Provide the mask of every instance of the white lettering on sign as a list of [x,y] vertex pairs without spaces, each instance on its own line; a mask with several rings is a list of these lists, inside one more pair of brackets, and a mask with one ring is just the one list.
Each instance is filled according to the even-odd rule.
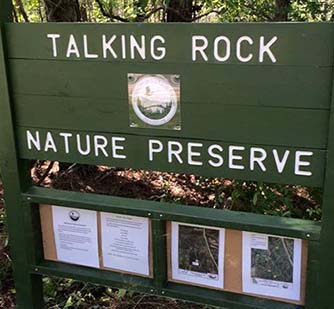
[[72,133],[62,132],[55,134],[48,131],[42,139],[40,132],[36,130],[37,131],[26,130],[26,136],[27,148],[31,150],[48,152],[51,151],[56,152],[60,149],[66,154],[71,154],[75,152],[83,156],[91,155],[97,157],[102,157],[100,156],[108,157],[110,156],[115,159],[126,159],[124,143],[126,142],[126,138],[122,137],[114,136],[109,139],[105,136],[101,135],[93,135],[83,134],[85,135],[76,134],[75,137]]
[[[220,36],[216,38],[214,42],[214,56],[217,61],[223,62],[227,61],[230,57],[231,53],[231,44],[229,39],[225,36]],[[223,57],[221,54],[223,54],[219,52],[219,49],[220,45],[222,45],[222,49],[224,46],[221,44],[220,43],[223,41],[225,45],[225,50]]]
[[181,143],[176,141],[169,141],[168,144],[168,162],[171,163],[173,162],[173,157],[180,163],[181,163],[182,165],[183,161],[180,155],[182,152],[183,151],[183,147]]
[[201,155],[201,153],[197,151],[194,151],[195,146],[196,147],[198,148],[203,147],[203,144],[201,143],[190,143],[192,142],[188,143],[188,164],[193,165],[195,165],[200,166],[204,164],[200,161],[194,159],[194,157],[200,157]]
[[[211,60],[219,62],[225,62],[229,60],[234,56],[239,62],[244,63],[249,62],[255,58],[253,54],[258,53],[258,60],[260,63],[264,62],[265,54],[272,63],[276,63],[277,60],[272,50],[273,46],[278,39],[277,35],[271,38],[266,42],[266,37],[261,36],[257,39],[258,43],[258,51],[253,46],[256,39],[249,36],[241,36],[233,43],[231,39],[225,36],[218,36],[213,41],[213,51],[211,52],[211,47],[208,38],[202,35],[194,35],[192,38],[192,61],[195,62],[199,60],[207,62]],[[232,50],[235,50],[235,55],[232,55]],[[234,44],[234,48],[232,48],[232,44]]]
[[253,58],[253,54],[249,52],[247,56],[242,56],[242,52],[241,52],[244,42],[246,42],[250,45],[253,45],[253,41],[250,37],[246,36],[245,36],[238,38],[236,45],[236,51],[237,59],[241,61],[242,62],[248,62]]
[[86,135],[86,148],[84,151],[82,148],[81,141],[81,137],[78,133],[76,136],[76,138],[77,146],[78,150],[81,155],[85,156],[89,155],[91,151],[90,140],[90,136],[88,135]]
[[[90,37],[86,34],[79,35],[75,34],[66,35],[58,33],[50,33],[45,36],[50,40],[52,57],[95,59],[102,59],[145,60],[149,59],[157,61],[163,60],[167,56],[166,39],[164,36],[158,34],[150,35],[120,34],[122,35],[110,34],[102,34],[99,36]],[[202,61],[206,62],[211,61],[218,63],[223,63],[231,60],[243,63],[247,63],[251,61],[262,63],[266,60],[276,64],[277,58],[275,54],[275,48],[279,38],[275,36],[270,37],[261,35],[257,36],[242,35],[237,37],[229,37],[226,35],[218,35],[214,38],[203,35],[191,35],[191,44],[188,51],[182,50],[182,54],[187,55],[188,54],[192,62],[197,62]]]
[[205,52],[208,46],[208,39],[204,36],[193,36],[192,39],[192,60],[195,61],[197,60],[197,53],[199,53],[203,59],[203,60],[208,61],[208,58]]
[[[162,60],[166,55],[166,50],[165,46],[166,41],[164,37],[160,35],[155,35],[148,39],[144,34],[138,37],[131,35],[127,36],[123,35],[119,36],[115,35],[108,36],[105,34],[102,35],[98,46],[96,44],[90,44],[95,38],[89,39],[88,35],[77,36],[72,34],[65,38],[60,34],[47,34],[47,38],[51,40],[52,56],[55,57],[64,56],[68,58],[74,57],[78,58],[82,57],[86,59],[94,59],[98,58],[109,59],[107,58],[116,59],[120,57],[125,60],[129,57],[129,58],[134,60],[139,58],[145,60],[149,54],[154,60]],[[59,42],[61,42],[67,46],[66,51],[61,49]]]
[[158,60],[159,60],[163,59],[166,55],[166,48],[162,46],[158,47],[156,46],[156,42],[159,41],[160,41],[161,46],[162,45],[166,42],[164,38],[162,36],[158,35],[152,37],[150,44],[151,55],[153,59]]
[[271,39],[270,41],[265,44],[264,42],[264,38],[262,35],[260,38],[260,43],[259,58],[259,62],[261,62],[261,64],[264,60],[264,54],[267,54],[272,62],[274,63],[277,61],[276,58],[270,49],[275,42],[276,42],[278,38],[276,36]]
[[124,151],[124,146],[122,145],[117,144],[117,142],[125,142],[126,140],[126,138],[122,137],[113,137],[112,140],[112,157],[118,159],[126,159],[126,156],[123,154],[117,152],[118,150],[120,151]]
[[85,58],[98,58],[98,55],[94,53],[89,53],[88,46],[88,40],[87,35],[84,35],[83,37],[84,53]]
[[70,151],[69,142],[69,138],[73,136],[73,134],[69,133],[59,133],[59,137],[60,136],[64,138],[65,152],[66,153],[68,154]]
[[73,54],[78,58],[80,58],[80,55],[78,47],[74,36],[71,33],[69,40],[66,55],[67,58],[71,57],[72,53]]
[[279,173],[282,173],[284,169],[288,158],[290,153],[290,151],[288,150],[285,151],[283,156],[282,159],[279,158],[278,151],[275,149],[272,150],[276,166]]
[[56,40],[60,38],[60,34],[49,34],[46,36],[52,40],[52,45],[53,57],[57,57],[58,55],[57,48],[57,44]]
[[52,134],[49,132],[48,131],[46,138],[44,150],[46,152],[48,152],[50,148],[51,149],[55,152],[57,152],[57,150]]
[[239,161],[243,159],[244,158],[240,155],[235,154],[235,151],[241,151],[245,150],[245,147],[241,146],[230,146],[229,149],[229,168],[232,169],[238,169],[242,170],[246,168],[242,165],[235,164],[235,160]]
[[108,141],[106,138],[106,137],[99,135],[95,135],[94,137],[95,155],[97,157],[99,156],[100,152],[106,157],[108,157],[109,156],[107,151],[106,150],[107,144],[108,146]]
[[255,169],[255,162],[259,166],[262,171],[266,171],[266,168],[263,162],[266,159],[267,155],[266,151],[264,149],[255,147],[252,147],[250,151],[250,169],[253,170]]
[[144,61],[146,59],[145,40],[145,36],[143,35],[141,35],[140,42],[139,44],[137,40],[134,35],[130,35],[130,51],[131,59],[135,59],[135,50],[140,56]]
[[33,149],[33,145],[35,146],[36,150],[40,151],[41,150],[40,137],[39,131],[35,131],[35,137],[28,129],[27,131],[27,145],[29,150]]
[[310,162],[308,161],[303,161],[302,162],[301,157],[306,156],[312,156],[313,154],[313,152],[309,151],[296,151],[295,156],[295,174],[298,175],[307,176],[311,176],[312,174],[312,172],[299,169],[302,167],[305,167],[310,166]]
[[163,143],[158,140],[151,140],[150,138],[149,143],[149,161],[153,161],[154,159],[154,153],[158,153],[163,151]]
[[215,159],[217,160],[211,160],[213,159],[208,160],[208,162],[211,166],[215,167],[219,167],[223,165],[224,161],[222,156],[221,155],[214,152],[215,148],[216,149],[220,152],[224,151],[223,150],[223,148],[219,145],[215,144],[208,147],[208,153],[210,157]]
[[[267,173],[279,175],[285,173],[296,176],[309,177],[313,175],[314,164],[313,151],[280,149],[268,147],[233,145],[222,145],[218,143],[191,141],[181,141],[145,137],[139,142],[129,138],[107,134],[75,134],[68,132],[55,132],[30,129],[26,131],[26,147],[29,152],[38,153],[54,153],[66,160],[71,156],[78,156],[103,159],[128,160],[130,165],[140,158],[146,158],[147,164],[151,164],[152,169],[163,166],[193,166],[198,172],[198,168],[210,169],[215,168],[221,169],[222,173],[227,170],[234,170],[237,174],[250,173],[263,174]],[[135,143],[129,148],[133,151],[127,154],[127,147],[128,143]],[[144,151],[143,157],[137,152]]]
[[113,58],[117,59],[118,57],[115,51],[112,46],[112,45],[116,38],[116,35],[113,35],[108,41],[106,35],[102,35],[102,42],[103,58],[107,58],[108,54],[107,52],[109,52],[112,56]]

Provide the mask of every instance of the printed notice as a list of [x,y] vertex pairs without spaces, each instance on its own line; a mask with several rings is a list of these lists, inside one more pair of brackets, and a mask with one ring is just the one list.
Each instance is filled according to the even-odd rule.
[[255,233],[243,232],[243,292],[258,294],[293,300],[300,300],[301,279],[301,256],[302,244],[300,239],[286,238],[277,236]]
[[149,244],[149,219],[141,217],[118,214],[106,213],[101,213],[101,231],[102,247],[103,265],[109,268],[121,271],[140,274],[146,276],[150,276],[150,271],[149,263],[150,259]]
[[76,209],[54,206],[52,206],[54,232],[57,255],[58,260],[61,261],[70,263],[99,268],[98,246],[97,225],[97,213],[94,211],[80,209]]
[[195,284],[219,288],[223,288],[224,250],[224,241],[225,233],[224,229],[210,227],[197,225],[191,225],[182,223],[172,222],[171,237],[171,249],[172,279],[188,282]]

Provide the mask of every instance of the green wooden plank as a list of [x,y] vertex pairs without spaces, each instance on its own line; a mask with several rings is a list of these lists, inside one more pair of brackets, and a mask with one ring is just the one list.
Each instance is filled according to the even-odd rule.
[[153,284],[152,279],[140,277],[139,276],[127,275],[108,270],[98,270],[98,269],[64,263],[48,261],[42,261],[42,262],[31,267],[31,273],[36,274],[54,276],[68,278],[74,278],[72,279],[88,282],[120,288],[130,288],[130,287],[139,292],[153,293],[155,292]]
[[286,66],[244,66],[232,65],[222,66],[201,64],[196,66],[190,66],[186,64],[139,64],[107,63],[47,61],[25,60],[16,59],[10,61],[11,77],[14,94],[23,94],[45,95],[101,99],[113,101],[118,100],[128,101],[127,80],[128,72],[139,73],[180,74],[181,78],[181,105],[191,105],[191,108],[210,108],[215,105],[241,105],[254,106],[308,108],[315,109],[329,109],[331,90],[332,69],[313,66],[306,67]]
[[[130,127],[129,115],[132,111],[129,107],[127,101],[114,101],[79,98],[32,96],[15,96],[14,101],[16,118],[15,122],[16,126],[48,129],[88,131],[89,132],[111,132],[124,134],[149,135],[163,136],[225,141],[243,143],[313,148],[324,149],[327,143],[328,110],[302,110],[290,108],[277,108],[249,106],[229,106],[211,105],[209,109],[204,103],[193,108],[189,105],[181,105],[181,130],[166,130],[157,128],[147,129]],[[37,111],[43,111],[43,118]]]
[[[47,130],[17,127],[17,136],[19,156],[24,159],[56,160],[66,162],[73,162],[87,164],[94,164],[162,171],[169,171],[215,177],[224,177],[237,179],[265,181],[269,182],[299,184],[322,187],[323,182],[323,170],[326,151],[314,149],[243,144],[195,139],[171,138],[156,136],[145,136],[121,134],[98,133],[94,134],[88,132]],[[262,163],[263,167],[250,158],[253,151],[258,157],[260,148],[267,157]],[[171,156],[170,148],[183,150],[178,156]],[[59,133],[72,134],[68,141],[68,150],[64,138]],[[95,143],[102,143],[107,143],[103,151],[94,147]],[[301,166],[296,170],[297,161],[309,162],[309,166]],[[32,140],[38,140],[39,135],[39,151]],[[215,150],[215,158],[210,153],[210,147]],[[242,151],[233,149],[233,147],[244,147]],[[309,155],[301,155],[298,161],[298,156],[302,152]],[[194,151],[199,153],[198,157],[193,155]],[[240,160],[234,158],[235,155],[240,156]],[[86,146],[87,136],[89,140],[88,147]],[[79,148],[78,139],[81,146]],[[284,162],[281,166],[279,162]]]
[[319,240],[320,236],[320,224],[312,221],[255,214],[251,213],[224,210],[175,204],[117,197],[95,194],[50,189],[38,187],[30,187],[22,196],[23,200],[29,200],[35,203],[42,204],[46,204],[80,208],[107,212],[111,212],[148,217],[160,220],[185,222],[248,231],[292,237],[311,240]]
[[157,289],[153,286],[150,279],[142,278],[128,275],[124,275],[109,271],[92,269],[91,268],[61,263],[45,261],[40,264],[33,267],[32,272],[42,274],[67,278],[71,278],[114,287],[118,288],[122,288],[164,296],[168,296],[186,300],[188,301],[214,305],[219,306],[227,306],[231,309],[258,309],[262,308],[279,309],[294,309],[295,305],[243,295],[220,291],[211,290],[197,287],[188,287],[178,284],[170,283],[164,290]]
[[333,286],[332,286],[334,274],[334,223],[334,213],[333,209],[334,193],[333,187],[334,185],[334,94],[333,96],[334,87],[333,85],[332,90],[331,111],[329,117],[329,123],[328,146],[327,145],[328,154],[326,160],[326,165],[324,181],[324,189],[322,203],[322,225],[321,240],[320,255],[319,288],[319,293],[318,297],[321,301],[318,305],[318,309],[329,309],[333,307],[333,298],[331,294],[333,293]]
[[25,232],[25,242],[31,246],[27,252],[28,258],[31,264],[36,264],[40,263],[43,259],[44,254],[43,249],[42,234],[39,209],[38,207],[31,207],[30,202],[27,200],[22,203],[24,208]]
[[[42,283],[41,276],[29,273],[29,269],[32,256],[33,245],[30,238],[26,237],[26,229],[29,228],[25,219],[27,214],[24,205],[26,204],[21,202],[21,189],[25,186],[28,181],[28,173],[22,172],[28,170],[28,166],[18,159],[16,151],[12,117],[11,105],[7,77],[5,47],[3,41],[3,23],[4,19],[0,19],[0,111],[0,140],[1,144],[0,151],[0,157],[1,173],[4,190],[4,198],[6,210],[6,215],[10,239],[11,257],[13,264],[16,292],[16,308],[35,309],[43,308],[43,304]],[[12,8],[11,1],[1,1],[0,6],[1,18],[6,18],[3,16],[9,16]]]
[[164,288],[167,282],[168,275],[167,264],[167,258],[168,254],[167,250],[166,231],[166,223],[163,219],[163,215],[159,214],[159,219],[152,219],[152,241],[153,263],[153,274],[155,287],[158,289]]
[[317,308],[319,303],[321,303],[321,299],[319,294],[320,294],[318,289],[320,281],[319,282],[320,260],[320,241],[308,241],[308,255],[306,280],[306,309],[310,309]]
[[[147,54],[144,60],[135,55],[134,60],[130,59],[128,54],[126,61],[133,62],[181,62],[193,63],[192,58],[192,36],[206,36],[208,46],[207,51],[208,63],[218,63],[213,54],[214,40],[221,35],[227,37],[230,43],[230,57],[223,63],[238,63],[245,64],[237,60],[237,42],[241,37],[246,36],[252,40],[251,44],[245,42],[241,43],[241,56],[246,57],[252,53],[252,58],[247,64],[257,65],[261,64],[280,65],[315,65],[328,66],[333,64],[332,56],[333,30],[331,23],[266,23],[204,24],[106,24],[48,24],[41,24],[20,25],[18,24],[8,25],[7,29],[9,40],[9,52],[11,58],[53,59],[52,40],[47,38],[47,34],[59,34],[61,38],[57,39],[57,59],[66,59],[66,52],[68,45],[69,35],[73,34],[80,53],[80,60],[84,59],[83,35],[87,35],[87,52],[91,54],[97,54],[99,58],[87,59],[94,61],[104,61],[102,53],[102,34],[106,35],[108,39],[116,35],[113,45],[118,61],[123,61],[121,47],[121,34],[125,37],[127,51],[129,54],[129,36],[133,35],[137,40],[141,40],[140,36],[144,34]],[[166,55],[160,60],[155,60],[149,52],[151,40],[155,35],[162,35],[165,41]],[[260,36],[263,36],[265,45],[277,36],[277,41],[271,44],[270,49],[276,61],[274,64],[268,54],[264,54],[263,63],[259,62]],[[226,55],[224,44],[217,42],[218,56],[222,57]],[[202,56],[197,59],[197,63],[203,62]],[[116,61],[110,57],[107,61]],[[161,43],[156,46],[161,48]]]
[[173,283],[169,283],[166,289],[164,289],[161,293],[165,296],[176,298],[182,298],[189,301],[213,305],[222,307],[230,309],[296,309],[296,305],[286,303],[282,302],[249,296],[241,294],[232,293],[213,290],[209,290],[197,287],[190,286]]

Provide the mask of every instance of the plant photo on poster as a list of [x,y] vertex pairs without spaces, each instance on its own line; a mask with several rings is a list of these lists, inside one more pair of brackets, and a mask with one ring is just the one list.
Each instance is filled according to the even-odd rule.
[[189,282],[193,284],[201,285],[219,288],[223,288],[223,276],[224,254],[224,229],[210,227],[197,225],[191,225],[182,223],[172,222],[171,229],[171,251],[172,273],[172,279],[175,280]]
[[301,240],[271,235],[243,232],[243,291],[246,292],[294,300],[300,300],[301,276]]

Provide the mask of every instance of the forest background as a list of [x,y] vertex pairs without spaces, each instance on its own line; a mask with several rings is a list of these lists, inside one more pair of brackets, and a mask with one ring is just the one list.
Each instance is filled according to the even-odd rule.
[[[223,178],[207,178],[195,175],[185,175],[99,166],[91,166],[45,161],[32,162],[31,174],[33,182],[37,185],[65,189],[146,199],[233,210],[253,212],[270,215],[300,218],[311,220],[321,220],[321,189],[315,188],[239,181]],[[121,23],[134,22],[207,22],[213,23],[226,22],[282,22],[286,21],[313,22],[334,21],[334,0],[182,0],[13,0],[13,18],[15,22],[117,22]],[[46,308],[201,308],[205,307],[133,292],[126,290],[120,290],[67,280],[44,277],[44,287]],[[6,220],[5,210],[1,202],[0,207],[0,308],[15,308],[15,289],[12,277],[8,238],[5,224]]]

